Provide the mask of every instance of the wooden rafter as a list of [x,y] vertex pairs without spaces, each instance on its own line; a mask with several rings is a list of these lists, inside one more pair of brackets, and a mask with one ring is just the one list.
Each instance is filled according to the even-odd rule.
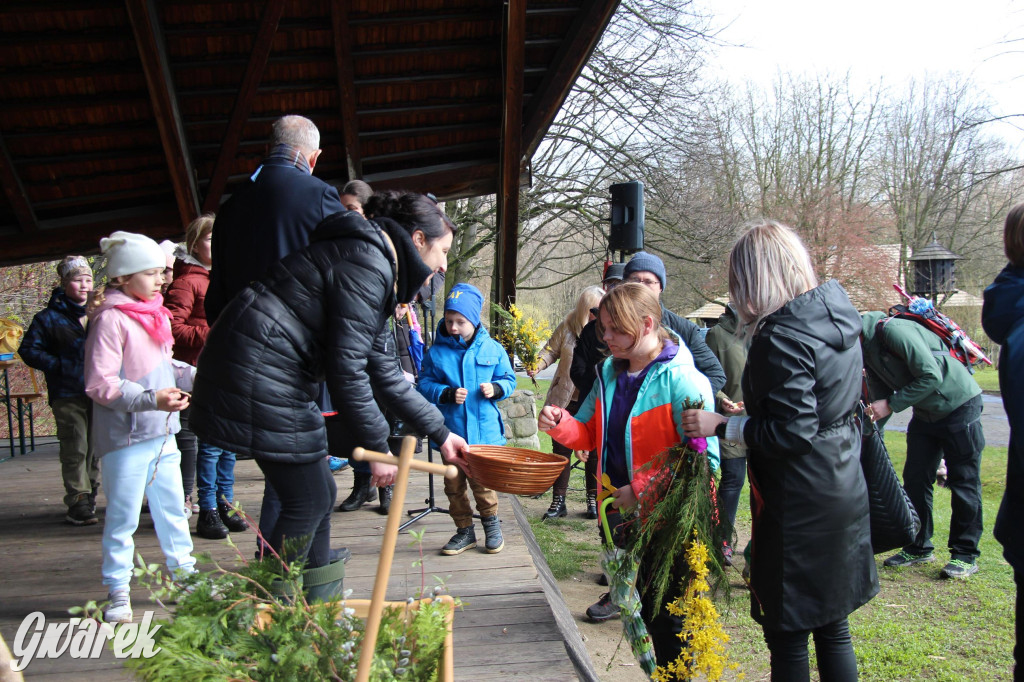
[[337,67],[337,79],[342,128],[342,153],[347,170],[347,180],[362,178],[362,165],[356,109],[356,98],[351,46],[351,28],[348,17],[348,0],[332,0],[332,18],[334,37],[334,50]]
[[523,150],[525,160],[532,157],[543,138],[543,132],[549,128],[619,4],[621,0],[593,0],[581,8],[567,35],[568,39],[563,42],[535,95],[531,99],[525,115],[524,136],[530,146]]
[[518,240],[519,200],[519,182],[521,169],[523,133],[523,78],[525,58],[526,16],[526,0],[508,0],[506,4],[507,11],[503,23],[504,67],[503,71],[504,105],[502,121],[497,204],[499,233],[496,258],[498,266],[497,281],[498,303],[505,307],[515,302]]
[[38,230],[38,222],[34,210],[17,173],[3,138],[0,136],[0,183],[2,183],[5,194],[14,211],[22,232],[33,232]]
[[262,19],[256,35],[245,72],[237,94],[203,204],[203,211],[216,211],[228,180],[232,162],[235,158],[248,117],[267,63],[273,41],[284,7],[284,0],[267,0]]
[[168,63],[166,51],[161,35],[157,11],[152,0],[126,0],[126,7],[140,57],[173,188],[182,227],[197,216],[199,204],[196,182]]

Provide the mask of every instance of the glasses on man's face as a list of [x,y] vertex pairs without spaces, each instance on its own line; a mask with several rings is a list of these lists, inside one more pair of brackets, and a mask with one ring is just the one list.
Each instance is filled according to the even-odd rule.
[[633,283],[641,284],[650,288],[659,287],[660,289],[660,281],[657,279],[649,279],[638,277],[631,277],[627,279],[628,282]]

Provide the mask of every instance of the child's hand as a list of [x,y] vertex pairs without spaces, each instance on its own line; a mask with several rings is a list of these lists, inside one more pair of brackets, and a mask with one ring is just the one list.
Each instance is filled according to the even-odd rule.
[[744,408],[744,401],[734,402],[726,398],[722,398],[721,403],[723,411],[727,414],[737,415],[743,412]]
[[554,428],[560,422],[562,415],[562,409],[553,405],[547,405],[542,408],[538,418],[538,425],[539,429],[546,432]]
[[617,509],[626,508],[632,508],[637,506],[638,501],[631,485],[628,484],[617,489],[611,494],[614,500],[612,506]]
[[480,389],[483,396],[487,399],[491,399],[494,395],[494,388],[492,383],[488,382],[480,383]]
[[459,405],[464,404],[468,395],[468,389],[460,387],[455,390],[454,400],[455,404]]
[[189,406],[190,394],[175,387],[160,389],[155,392],[156,401],[158,410],[170,412],[178,412],[185,409]]

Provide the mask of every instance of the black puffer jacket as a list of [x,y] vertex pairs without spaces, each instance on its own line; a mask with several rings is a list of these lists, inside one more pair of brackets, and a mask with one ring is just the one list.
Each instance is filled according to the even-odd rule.
[[[410,300],[430,272],[419,257],[406,230],[385,217],[373,223],[350,211],[329,216],[315,229],[309,246],[288,256],[272,267],[265,277],[237,294],[218,318],[200,355],[189,423],[204,442],[266,460],[289,463],[309,463],[327,454],[324,420],[315,402],[321,382],[326,381],[352,445],[387,452],[388,426],[373,397],[412,427],[440,443],[449,435],[439,411],[420,396],[404,378],[394,353],[387,350],[387,318],[393,314],[398,299]],[[395,245],[393,252],[384,231]]]
[[742,387],[749,419],[744,426],[751,486],[752,524],[751,600],[752,617],[767,628],[788,631],[815,628],[844,618],[878,593],[878,581],[870,539],[868,496],[861,468],[859,431],[851,416],[861,390],[860,318],[841,286],[834,279],[800,296],[767,318],[750,346]]

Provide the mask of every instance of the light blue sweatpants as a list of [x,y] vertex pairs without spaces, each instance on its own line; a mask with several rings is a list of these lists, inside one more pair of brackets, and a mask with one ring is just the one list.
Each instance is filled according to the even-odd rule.
[[[133,534],[137,530],[144,495],[148,499],[150,511],[160,545],[172,576],[192,572],[196,561],[191,555],[193,545],[184,508],[184,497],[180,467],[180,453],[173,437],[168,438],[158,464],[158,451],[165,438],[160,437],[144,441],[106,454],[102,459],[102,475],[107,498],[102,544],[103,552],[102,574],[104,583],[111,590],[128,588],[133,572],[135,548]],[[149,484],[156,469],[155,479]]]

